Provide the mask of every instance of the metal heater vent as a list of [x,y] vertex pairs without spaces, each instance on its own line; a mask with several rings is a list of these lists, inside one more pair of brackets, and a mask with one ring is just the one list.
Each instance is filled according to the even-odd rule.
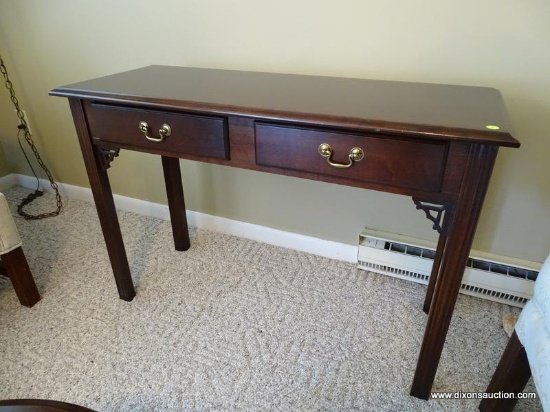
[[[367,230],[360,235],[358,259],[358,268],[422,284],[427,284],[429,279],[435,255],[435,246],[429,242],[381,232]],[[509,264],[475,256],[468,260],[461,288],[461,293],[519,307],[523,307],[532,296],[534,283],[539,272],[532,268]]]

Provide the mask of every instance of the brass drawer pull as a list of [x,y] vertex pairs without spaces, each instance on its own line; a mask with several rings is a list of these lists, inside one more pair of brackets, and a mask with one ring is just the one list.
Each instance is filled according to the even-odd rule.
[[318,150],[319,154],[327,159],[327,163],[332,166],[338,168],[348,168],[352,166],[354,162],[357,162],[363,159],[364,153],[362,149],[357,147],[352,148],[348,156],[349,158],[349,163],[347,164],[336,163],[331,161],[331,156],[332,158],[333,151],[330,145],[326,143],[324,143],[319,146]]
[[141,121],[139,124],[139,128],[144,134],[147,139],[154,142],[161,142],[167,137],[171,135],[171,127],[167,124],[163,124],[159,130],[160,137],[157,138],[150,135],[150,130],[149,126],[147,122]]

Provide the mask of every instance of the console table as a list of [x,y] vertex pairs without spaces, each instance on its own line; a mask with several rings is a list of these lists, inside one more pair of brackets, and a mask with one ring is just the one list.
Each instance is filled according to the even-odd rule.
[[53,89],[49,94],[68,98],[120,298],[131,302],[135,293],[107,173],[108,168],[121,149],[145,152],[161,156],[176,251],[187,250],[190,246],[179,162],[179,158],[286,175],[411,196],[417,208],[423,211],[439,233],[439,241],[424,305],[428,318],[411,391],[411,395],[424,399],[429,397],[489,181],[499,147],[519,147],[519,143],[512,135],[506,110],[499,91],[488,88],[352,79],[162,66],[152,66]]

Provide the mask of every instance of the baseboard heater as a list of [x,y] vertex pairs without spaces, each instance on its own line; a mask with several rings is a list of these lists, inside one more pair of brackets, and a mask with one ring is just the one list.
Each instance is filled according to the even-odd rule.
[[[359,237],[358,267],[365,270],[421,284],[428,284],[436,248],[435,243],[418,239],[366,229]],[[532,296],[534,283],[538,274],[538,270],[534,265],[520,264],[494,260],[488,256],[480,253],[472,252],[466,267],[460,292],[464,294],[522,308]]]

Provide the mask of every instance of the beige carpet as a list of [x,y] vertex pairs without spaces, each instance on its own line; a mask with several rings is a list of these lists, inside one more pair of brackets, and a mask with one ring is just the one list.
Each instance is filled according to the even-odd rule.
[[[130,303],[119,300],[94,208],[91,204],[67,198],[61,216],[41,221],[26,221],[16,217],[26,253],[43,299],[31,309],[20,306],[8,280],[0,280],[0,395],[2,399],[23,397],[53,399],[81,404],[99,411],[475,411],[478,400],[419,400],[408,395],[426,319],[421,309],[425,287],[362,271],[350,264],[193,228],[191,232],[192,248],[186,252],[173,252],[170,223],[125,212],[119,214],[138,296]],[[501,325],[503,314],[518,311],[497,303],[460,296],[434,386],[434,391],[484,391],[507,340]],[[5,193],[12,206],[29,191],[15,187]],[[519,401],[516,411],[541,411],[538,401]],[[51,196],[41,200],[45,210],[52,206]]]

